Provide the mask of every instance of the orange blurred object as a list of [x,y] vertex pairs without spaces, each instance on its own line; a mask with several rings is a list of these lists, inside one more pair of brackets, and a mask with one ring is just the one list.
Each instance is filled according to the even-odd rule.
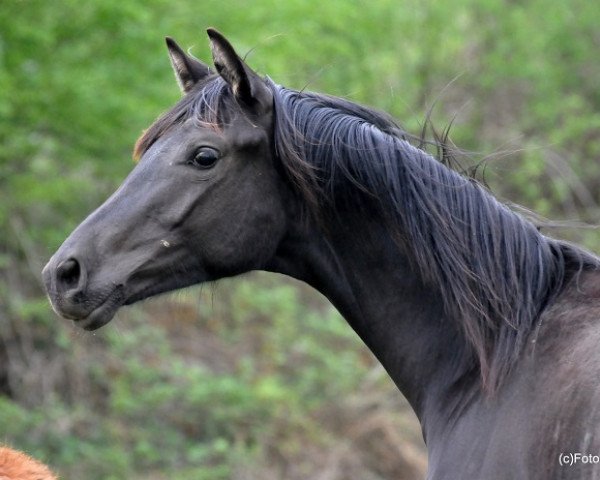
[[0,449],[0,480],[59,480],[50,470],[47,466],[32,458],[24,453],[2,446]]

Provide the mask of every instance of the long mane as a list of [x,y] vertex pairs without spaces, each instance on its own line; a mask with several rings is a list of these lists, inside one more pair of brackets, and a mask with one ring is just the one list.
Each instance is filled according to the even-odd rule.
[[447,314],[463,331],[469,347],[465,353],[472,356],[480,370],[484,388],[493,392],[513,367],[545,306],[556,297],[574,271],[599,264],[596,259],[578,248],[542,235],[534,225],[501,203],[480,184],[447,167],[431,155],[411,144],[407,135],[386,115],[341,99],[313,93],[302,93],[272,85],[275,102],[275,150],[303,196],[319,205],[334,205],[358,196],[379,210],[382,220],[387,221],[392,234],[397,232],[418,274],[441,295]]
[[[340,205],[366,203],[388,226],[391,235],[397,238],[398,254],[405,252],[412,261],[415,272],[441,296],[449,320],[457,323],[465,338],[465,354],[480,372],[484,388],[493,392],[515,365],[543,310],[560,292],[574,271],[598,265],[597,259],[576,247],[542,235],[534,225],[495,199],[482,185],[448,168],[431,155],[413,145],[413,137],[407,134],[387,115],[342,99],[316,93],[300,92],[279,86],[266,79],[274,99],[274,152],[286,176],[314,214],[331,213]],[[235,105],[227,85],[218,77],[211,77],[180,101],[173,109],[158,120],[137,143],[136,151],[138,156],[166,131],[187,118],[219,126],[226,124]]]

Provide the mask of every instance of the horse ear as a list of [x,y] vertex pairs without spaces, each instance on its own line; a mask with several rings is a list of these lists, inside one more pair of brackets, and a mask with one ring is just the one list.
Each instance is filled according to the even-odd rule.
[[188,93],[197,82],[211,73],[210,68],[202,62],[191,56],[186,54],[176,42],[170,37],[166,37],[166,42],[172,66],[181,89],[183,93]]
[[272,95],[262,78],[249,67],[245,63],[237,54],[232,46],[224,36],[214,29],[210,28],[207,31],[210,41],[214,66],[219,74],[230,86],[236,98],[246,105],[254,108],[258,105],[265,105],[269,103]]

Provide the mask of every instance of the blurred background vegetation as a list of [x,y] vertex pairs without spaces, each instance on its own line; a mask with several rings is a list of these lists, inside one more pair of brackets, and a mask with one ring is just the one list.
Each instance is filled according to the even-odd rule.
[[[40,286],[41,267],[75,225],[110,194],[132,167],[129,153],[138,134],[179,97],[162,38],[171,34],[198,58],[210,59],[204,28],[214,26],[223,31],[254,68],[286,86],[328,92],[391,112],[408,131],[418,133],[431,106],[433,123],[442,129],[453,119],[452,140],[476,160],[489,156],[485,179],[498,195],[553,219],[598,222],[600,187],[600,10],[593,0],[451,0],[309,1],[123,0],[83,1],[2,0],[0,12],[0,439],[53,465],[64,478],[107,479],[414,479],[423,476],[425,458],[419,429],[409,409],[376,361],[328,303],[309,288],[275,275],[255,274],[169,295],[123,310],[115,321],[96,334],[82,333],[52,313]],[[600,251],[600,236],[592,228],[551,232]]]

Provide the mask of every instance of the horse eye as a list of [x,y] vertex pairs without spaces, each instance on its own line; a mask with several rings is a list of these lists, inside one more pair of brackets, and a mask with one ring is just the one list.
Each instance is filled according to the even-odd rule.
[[206,169],[210,168],[215,165],[220,157],[220,152],[214,148],[208,147],[201,147],[195,151],[190,159],[189,163],[197,167],[202,169]]

